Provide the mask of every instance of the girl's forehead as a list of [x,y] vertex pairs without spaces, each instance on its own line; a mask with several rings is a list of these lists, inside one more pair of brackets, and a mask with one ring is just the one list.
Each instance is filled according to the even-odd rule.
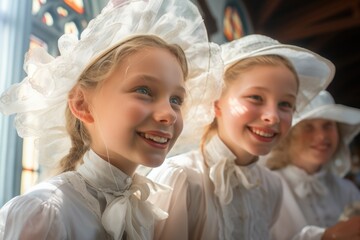
[[278,65],[279,66],[269,65],[259,65],[252,68],[242,72],[240,72],[232,82],[236,84],[250,86],[261,86],[265,85],[268,86],[272,86],[284,83],[289,85],[293,85],[297,87],[296,77],[287,67]]
[[181,70],[180,64],[176,58],[171,52],[166,49],[158,48],[151,48],[144,51],[139,51],[131,56],[129,58],[125,63],[124,67],[128,68],[128,72],[132,70],[136,71],[139,69],[145,69],[151,71],[163,70],[164,71],[168,70],[169,71],[174,71],[174,69]]
[[169,62],[167,63],[172,64],[179,65],[179,63],[176,59],[176,56],[167,49],[166,48],[154,47],[142,47],[128,56],[124,62],[125,64],[130,62],[134,64],[138,64],[140,65],[144,62],[149,62],[148,64],[152,62],[155,58],[155,60],[161,59],[165,59],[167,60],[163,62]]
[[144,51],[139,51],[127,56],[122,60],[109,77],[107,83],[125,86],[124,84],[153,84],[153,83],[161,85],[178,85],[182,88],[184,88],[184,76],[180,64],[172,53],[166,49],[158,48],[148,48]]
[[336,121],[330,119],[322,118],[315,118],[311,119],[305,119],[301,121],[298,125],[307,125],[314,124],[312,125],[319,124],[325,124],[329,123],[336,124]]

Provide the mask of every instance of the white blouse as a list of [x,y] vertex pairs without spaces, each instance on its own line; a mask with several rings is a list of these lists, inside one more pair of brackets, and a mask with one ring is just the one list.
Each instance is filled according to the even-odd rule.
[[177,240],[195,239],[199,240],[224,239],[228,240],[237,239],[256,240],[260,239],[264,240],[269,239],[270,226],[275,222],[281,199],[281,183],[276,175],[256,163],[243,167],[235,164],[235,156],[216,135],[205,147],[205,151],[208,167],[204,162],[203,156],[200,151],[194,151],[167,159],[163,165],[152,170],[147,176],[155,181],[171,186],[174,190],[169,198],[151,196],[151,201],[169,213],[169,218],[161,222],[155,229],[155,239]]
[[13,198],[0,210],[0,239],[35,239],[39,240],[44,239],[89,239],[153,239],[154,221],[168,217],[166,213],[156,208],[146,201],[151,189],[154,193],[158,190],[167,190],[158,185],[154,185],[151,181],[137,174],[132,178],[99,157],[92,150],[84,155],[84,162],[78,170],[61,174],[36,186],[30,191],[24,195]]
[[325,229],[336,224],[345,207],[356,201],[360,200],[360,193],[356,186],[349,181],[339,177],[328,170],[324,169],[317,173],[312,175],[307,174],[305,171],[293,165],[288,166],[275,172],[281,177],[283,186],[283,205],[282,203],[279,217],[272,230],[272,238],[278,240],[300,239],[309,240],[321,239]]

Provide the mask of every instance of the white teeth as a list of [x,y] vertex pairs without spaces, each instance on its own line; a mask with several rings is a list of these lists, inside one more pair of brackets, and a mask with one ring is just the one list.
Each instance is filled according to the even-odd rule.
[[165,143],[169,140],[167,138],[156,136],[148,134],[145,133],[144,136],[145,138],[150,139],[156,142],[161,143]]
[[274,133],[267,133],[256,129],[252,129],[253,132],[258,135],[264,137],[273,137],[274,135]]

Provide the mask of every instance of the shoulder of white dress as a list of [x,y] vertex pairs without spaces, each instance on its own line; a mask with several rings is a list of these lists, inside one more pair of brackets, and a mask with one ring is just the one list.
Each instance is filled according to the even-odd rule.
[[194,151],[186,153],[177,155],[166,159],[164,163],[160,168],[163,167],[171,167],[181,169],[197,169],[202,168],[203,163],[203,159],[202,154],[198,151]]
[[31,190],[24,195],[20,195],[15,197],[5,204],[1,210],[7,211],[14,212],[20,211],[24,213],[37,211],[35,210],[45,208],[49,211],[52,209],[59,209],[61,206],[61,200],[60,195],[55,192],[57,188],[50,184],[41,183],[37,185]]
[[165,160],[165,161],[160,167],[154,168],[148,173],[147,177],[156,182],[160,183],[164,183],[173,187],[174,185],[189,184],[189,185],[198,184],[201,180],[204,174],[204,166],[202,156],[200,152],[194,151],[174,156]]
[[273,171],[264,166],[260,165],[257,166],[257,167],[259,175],[260,178],[263,183],[264,186],[270,187],[276,189],[281,188],[281,178],[278,173],[276,173]]
[[62,173],[61,175],[56,176],[44,181],[37,184],[28,191],[22,195],[17,197],[19,199],[15,201],[28,201],[33,200],[33,205],[35,201],[36,203],[43,204],[47,203],[50,205],[48,206],[61,207],[62,198],[67,195],[64,193],[64,189],[72,187]]

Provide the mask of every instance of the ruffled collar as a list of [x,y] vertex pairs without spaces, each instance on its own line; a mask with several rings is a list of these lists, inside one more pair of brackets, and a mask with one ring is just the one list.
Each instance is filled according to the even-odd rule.
[[117,168],[106,161],[96,154],[93,150],[88,150],[90,151],[86,152],[83,159],[84,163],[79,167],[78,171],[85,179],[90,185],[99,190],[107,192],[108,191],[123,191],[129,189],[132,182],[132,178]]
[[326,174],[326,170],[323,168],[318,172],[314,174],[309,174],[302,169],[294,165],[289,165],[280,171],[283,173],[288,182],[294,190],[295,193],[298,197],[303,198],[311,194],[317,194],[323,196],[327,195],[327,190],[324,183]]
[[256,165],[256,161],[246,166],[239,166],[235,164],[236,157],[226,145],[221,140],[218,135],[215,135],[208,143],[205,147],[205,152],[206,162],[209,167],[209,176],[214,185],[215,190],[214,191],[221,203],[228,204],[232,201],[233,197],[233,188],[234,188],[240,185],[246,188],[246,189],[250,189],[259,186],[260,179],[256,177],[258,175],[252,173]]
[[155,221],[167,218],[168,214],[147,201],[150,194],[160,194],[163,192],[168,192],[169,188],[155,183],[143,176],[136,174],[132,177],[127,175],[101,158],[91,150],[84,155],[84,162],[77,171],[87,183],[97,191],[101,192],[104,196],[106,200],[106,205],[105,209],[101,215],[101,220],[105,229],[112,238],[116,240],[121,240],[126,233],[127,238],[137,240],[148,239],[152,239],[154,229]]

